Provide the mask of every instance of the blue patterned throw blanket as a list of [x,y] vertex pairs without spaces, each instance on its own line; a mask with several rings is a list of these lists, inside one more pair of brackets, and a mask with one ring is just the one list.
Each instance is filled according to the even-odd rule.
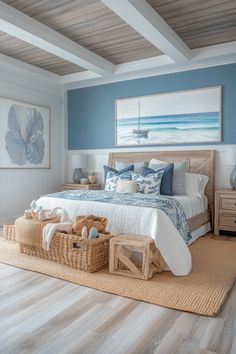
[[46,197],[68,199],[73,200],[97,202],[141,207],[158,209],[164,212],[171,220],[174,225],[181,235],[184,240],[187,245],[192,238],[189,229],[185,214],[181,205],[180,202],[173,198],[173,197],[161,195],[157,196],[147,195],[149,194],[133,193],[121,193],[101,191],[78,191],[73,190],[69,191],[66,191],[50,194]]

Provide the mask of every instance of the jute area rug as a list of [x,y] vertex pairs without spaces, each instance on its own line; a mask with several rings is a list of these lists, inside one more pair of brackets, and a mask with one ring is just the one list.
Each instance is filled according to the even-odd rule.
[[99,290],[126,297],[151,303],[178,310],[191,312],[208,316],[216,316],[223,304],[233,284],[236,274],[236,242],[226,241],[221,241],[201,238],[190,247],[193,260],[193,269],[190,275],[182,277],[175,277],[169,272],[164,272],[160,274],[156,274],[151,280],[147,281],[109,274],[107,268],[92,274],[73,269],[69,267],[50,261],[25,255],[19,253],[18,244],[5,241],[0,237],[0,262],[28,270],[37,272]]

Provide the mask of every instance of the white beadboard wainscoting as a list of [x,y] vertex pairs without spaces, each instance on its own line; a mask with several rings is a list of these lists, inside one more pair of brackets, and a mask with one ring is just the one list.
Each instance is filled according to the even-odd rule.
[[67,152],[66,164],[67,176],[67,181],[72,181],[72,169],[70,166],[70,160],[69,155],[79,153],[88,155],[88,172],[96,172],[98,184],[99,183],[103,184],[103,165],[108,165],[108,158],[109,152],[128,152],[149,151],[153,151],[192,150],[207,150],[211,149],[216,150],[216,175],[215,188],[230,188],[229,178],[232,170],[233,166],[229,166],[224,163],[227,149],[234,145],[222,145],[187,146],[177,147],[170,146],[162,147],[136,148],[118,149],[84,150],[71,150]]
[[50,107],[51,113],[51,169],[0,169],[0,225],[13,222],[15,218],[23,214],[24,210],[29,207],[30,202],[34,199],[37,199],[40,195],[57,191],[64,180],[65,144],[64,121],[64,102],[63,90],[50,84],[39,82],[33,77],[23,77],[19,72],[19,76],[15,73],[7,73],[5,69],[0,71],[0,97],[4,97],[26,102],[37,105],[41,105]]

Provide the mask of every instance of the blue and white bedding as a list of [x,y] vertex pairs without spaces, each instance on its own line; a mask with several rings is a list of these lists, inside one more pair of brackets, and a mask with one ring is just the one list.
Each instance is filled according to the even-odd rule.
[[70,191],[65,191],[52,194],[49,194],[48,197],[82,201],[99,202],[104,203],[124,205],[135,206],[149,208],[153,208],[161,210],[169,217],[176,228],[179,232],[186,244],[188,244],[192,237],[189,230],[185,214],[181,205],[179,201],[171,197],[160,195],[156,196],[152,194],[130,193],[123,193],[100,191],[76,191],[72,190]]
[[130,194],[101,191],[77,191],[73,190],[56,193],[41,197],[36,203],[42,207],[51,209],[57,207],[61,207],[65,209],[71,218],[73,218],[78,215],[92,214],[107,217],[109,221],[107,227],[108,231],[115,233],[130,233],[140,235],[146,235],[153,238],[165,261],[171,271],[176,275],[185,275],[190,273],[192,264],[191,259],[191,255],[187,246],[191,241],[191,235],[188,228],[186,217],[180,202],[173,197],[165,196],[155,196],[138,193]]

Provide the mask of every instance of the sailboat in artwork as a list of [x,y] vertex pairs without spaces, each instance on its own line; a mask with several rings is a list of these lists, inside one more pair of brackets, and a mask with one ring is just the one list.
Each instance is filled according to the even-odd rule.
[[133,129],[133,133],[136,137],[141,138],[148,138],[148,136],[149,130],[145,129],[140,129],[140,124],[141,126],[140,119],[141,121],[140,106],[140,101],[139,99],[138,112],[138,127],[137,129]]

